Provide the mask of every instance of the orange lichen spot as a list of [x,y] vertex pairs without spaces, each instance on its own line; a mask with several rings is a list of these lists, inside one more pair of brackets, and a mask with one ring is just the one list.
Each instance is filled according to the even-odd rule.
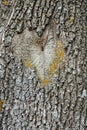
[[74,23],[75,19],[74,15],[72,15],[72,17],[71,15],[67,21],[66,20],[66,25],[69,25]]
[[0,100],[0,105],[3,105],[4,103],[4,101],[2,100]]
[[56,41],[56,45],[57,47],[55,51],[56,51],[56,54],[58,58],[58,61],[60,61],[64,60],[65,54],[64,53],[64,49],[63,45],[61,41],[57,42]]
[[46,78],[44,81],[43,79],[43,84],[46,86],[49,82],[48,78],[47,80]]
[[57,53],[59,58],[61,57],[61,49],[60,51],[59,49]]
[[2,111],[2,107],[0,105],[0,111]]
[[74,16],[71,16],[70,18],[70,22],[74,22]]
[[28,59],[25,61],[25,66],[28,68],[32,67],[31,61]]
[[56,58],[53,63],[54,63],[55,66],[55,68],[58,62],[58,60]]
[[57,67],[57,63],[58,63],[57,59],[54,59],[53,63],[50,65],[50,70],[49,71],[51,77],[53,74],[54,74]]
[[55,43],[58,48],[62,49],[63,48],[63,44],[62,41],[56,41]]
[[57,55],[58,53],[58,57],[61,61],[62,60],[64,59],[64,51],[62,50],[58,50]]
[[8,0],[5,0],[1,3],[3,3],[3,5],[7,6],[8,4]]
[[[62,41],[56,41],[55,44],[56,45],[55,52],[55,57],[53,62],[50,66],[49,73],[50,76],[48,77],[52,77],[56,71],[58,69],[62,67],[62,63],[64,66],[64,57],[65,57],[63,45]],[[60,67],[60,65],[61,65],[61,66]]]
[[4,101],[2,100],[0,100],[0,111],[2,111],[2,107],[4,103]]
[[69,24],[74,22],[75,18],[73,15],[72,15],[67,22]]
[[55,69],[55,64],[53,63],[50,67],[50,75],[52,75],[54,73]]

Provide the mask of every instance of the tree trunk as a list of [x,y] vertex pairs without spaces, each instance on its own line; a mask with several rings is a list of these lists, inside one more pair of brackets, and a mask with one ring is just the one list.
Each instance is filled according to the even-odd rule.
[[[5,32],[2,38],[2,43],[0,43],[0,105],[0,130],[86,130],[87,126],[87,106],[86,102],[87,96],[87,72],[86,63],[87,59],[86,54],[87,49],[86,44],[86,8],[87,3],[86,0],[39,0],[14,0],[9,17],[9,19],[5,27]],[[55,63],[57,67],[52,68],[50,77],[46,70],[51,70],[51,67],[46,68],[44,61],[46,61],[46,58],[49,57],[47,63],[51,62],[53,54],[52,56],[47,53],[53,52],[55,53],[55,46],[53,51],[52,49],[55,43],[57,43],[57,47],[59,47],[58,52],[57,62]],[[43,57],[44,50],[43,45],[46,41],[47,52],[46,57],[43,59],[41,56],[41,60],[35,62],[33,58],[37,53],[37,47],[41,48],[40,53]],[[50,46],[47,40],[51,38],[54,41],[50,40]],[[45,67],[42,67],[42,62]],[[29,63],[31,59],[32,63]],[[42,78],[40,77],[42,73]]]

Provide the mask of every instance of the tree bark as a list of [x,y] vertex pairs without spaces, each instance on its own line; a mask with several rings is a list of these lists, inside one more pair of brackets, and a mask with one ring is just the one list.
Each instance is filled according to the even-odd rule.
[[[86,39],[87,41],[86,32],[86,20],[87,14],[86,16],[87,0],[46,0],[15,0],[12,8],[11,9],[12,13],[10,15],[9,19],[5,28],[5,32],[2,38],[2,42],[0,45],[0,105],[0,129],[3,130],[86,130],[87,126],[87,82],[87,53],[86,55],[87,50]],[[48,84],[44,87],[40,85],[38,88],[39,81],[37,73],[35,68],[30,66],[27,67],[25,63],[26,57],[29,57],[27,46],[28,46],[27,39],[30,34],[28,32],[32,32],[32,40],[34,37],[34,33],[36,33],[37,37],[43,37],[44,33],[52,23],[54,20],[56,24],[56,36],[61,40],[64,47],[64,64],[62,68],[57,70],[56,78],[52,82]],[[26,29],[28,30],[26,33]]]

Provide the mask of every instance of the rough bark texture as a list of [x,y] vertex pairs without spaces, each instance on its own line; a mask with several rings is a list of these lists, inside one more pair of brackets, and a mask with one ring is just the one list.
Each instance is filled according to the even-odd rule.
[[[8,20],[8,26],[6,27],[2,43],[0,43],[0,101],[0,108],[2,103],[3,105],[2,109],[0,112],[0,130],[86,130],[87,126],[87,84],[87,65],[86,67],[87,61],[87,47],[86,43],[87,39],[86,34],[86,9],[87,1],[85,0],[43,0],[15,0],[14,5],[10,10],[13,12],[10,15],[10,20]],[[22,35],[22,33],[27,27],[31,31],[35,30],[38,36],[42,36],[45,30],[47,25],[49,25],[51,20],[55,20],[57,25],[56,30],[56,35],[62,38],[63,43],[65,52],[65,62],[64,66],[62,70],[58,70],[56,81],[53,83],[45,87],[37,87],[38,81],[38,77],[34,67],[28,68],[26,67],[22,59],[14,55],[15,50],[12,42],[15,35]],[[3,9],[1,7],[0,11]]]

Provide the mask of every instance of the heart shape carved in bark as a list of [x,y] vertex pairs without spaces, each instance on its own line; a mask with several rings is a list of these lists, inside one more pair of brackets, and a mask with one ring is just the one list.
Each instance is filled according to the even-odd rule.
[[16,34],[14,37],[13,42],[15,46],[15,49],[14,54],[19,57],[22,58],[25,63],[25,65],[28,69],[29,68],[33,66],[35,67],[39,78],[41,82],[45,85],[47,85],[50,80],[58,69],[58,68],[62,66],[64,62],[64,50],[63,45],[61,41],[54,38],[54,33],[52,29],[48,29],[46,30],[41,38],[37,36],[37,34],[36,33],[32,31],[28,31],[26,28],[22,34]]

